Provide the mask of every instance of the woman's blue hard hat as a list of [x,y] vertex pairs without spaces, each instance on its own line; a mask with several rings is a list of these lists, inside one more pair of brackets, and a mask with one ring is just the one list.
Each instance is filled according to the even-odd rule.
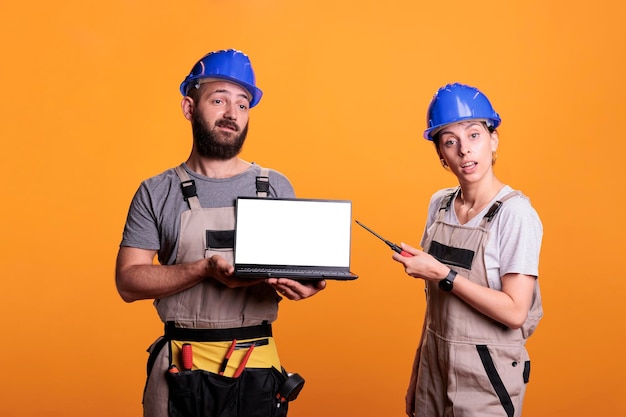
[[239,85],[248,91],[251,97],[250,104],[250,109],[260,102],[263,92],[256,86],[255,75],[249,57],[240,51],[232,49],[209,52],[195,64],[190,73],[180,85],[180,91],[183,96],[187,95],[190,88],[195,88],[199,87],[199,81],[208,78],[229,81]]
[[465,120],[479,119],[487,122],[488,126],[495,129],[501,124],[501,118],[493,108],[487,97],[480,91],[474,87],[458,83],[453,83],[441,87],[435,94],[429,105],[427,113],[427,127],[423,135],[426,140],[433,140],[433,135],[443,126]]

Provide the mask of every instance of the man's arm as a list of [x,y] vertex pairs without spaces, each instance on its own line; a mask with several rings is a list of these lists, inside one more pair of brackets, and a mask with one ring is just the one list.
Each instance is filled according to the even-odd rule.
[[222,257],[217,255],[189,263],[170,265],[154,265],[153,261],[156,251],[127,247],[121,247],[118,253],[116,265],[116,283],[118,291],[124,301],[131,302],[143,299],[155,299],[174,294],[187,289],[210,277],[219,281],[230,288],[253,285],[262,281],[260,280],[240,280],[232,278],[234,268]]
[[154,265],[153,261],[156,251],[127,247],[121,247],[118,253],[116,265],[116,283],[118,291],[124,301],[131,302],[138,300],[159,298],[173,294],[194,286],[208,276],[209,266],[206,259],[191,263],[167,266]]

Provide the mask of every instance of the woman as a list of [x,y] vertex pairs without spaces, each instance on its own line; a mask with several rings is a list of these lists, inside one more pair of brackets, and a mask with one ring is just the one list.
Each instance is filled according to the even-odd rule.
[[413,256],[394,254],[393,259],[403,264],[407,275],[425,280],[427,305],[421,340],[417,350],[406,399],[406,411],[409,416],[520,416],[526,385],[529,381],[530,363],[525,344],[543,314],[537,278],[542,229],[540,219],[527,198],[499,180],[493,171],[499,139],[496,129],[501,121],[488,99],[476,88],[460,84],[450,84],[439,89],[430,103],[424,137],[433,142],[442,165],[456,176],[459,186],[437,191],[431,198],[427,223],[421,243],[423,252],[403,243],[402,248]]

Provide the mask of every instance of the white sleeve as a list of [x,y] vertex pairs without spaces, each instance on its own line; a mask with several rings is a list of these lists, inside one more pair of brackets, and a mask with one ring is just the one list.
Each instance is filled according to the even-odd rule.
[[496,233],[499,252],[499,270],[500,276],[510,273],[519,273],[534,276],[538,276],[539,257],[543,232],[542,224],[538,215],[527,198],[514,198],[504,205],[502,211],[498,214],[499,219]]

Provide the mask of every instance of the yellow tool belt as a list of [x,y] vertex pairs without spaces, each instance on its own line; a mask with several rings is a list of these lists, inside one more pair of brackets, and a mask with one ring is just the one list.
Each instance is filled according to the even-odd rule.
[[205,417],[285,417],[288,409],[288,402],[294,400],[304,385],[304,379],[297,374],[287,373],[280,364],[270,325],[264,325],[232,329],[195,329],[177,328],[173,324],[167,324],[162,346],[169,346],[171,364],[166,374],[169,391],[168,405],[170,416],[177,417],[196,416]]
[[[203,370],[228,376],[232,376],[242,364],[245,358],[246,363],[242,366],[253,368],[275,368],[281,371],[281,366],[272,333],[271,325],[267,324],[242,328],[222,329],[198,329],[178,328],[171,322],[167,322],[165,328],[165,338],[170,341],[171,357],[171,365],[175,365],[179,370]],[[189,345],[192,357],[192,368],[188,369],[183,365],[182,356],[183,345]]]
[[[182,360],[182,349],[184,344],[190,345],[192,354],[192,366],[190,370],[203,370],[214,373],[219,373],[223,375],[232,377],[242,364],[247,368],[272,368],[281,369],[280,363],[273,337],[268,338],[237,340],[226,342],[200,342],[171,340],[171,364],[176,366],[180,370],[186,370]],[[226,355],[234,342],[235,344],[232,353],[226,362]],[[244,364],[244,359],[251,348],[251,353]]]

